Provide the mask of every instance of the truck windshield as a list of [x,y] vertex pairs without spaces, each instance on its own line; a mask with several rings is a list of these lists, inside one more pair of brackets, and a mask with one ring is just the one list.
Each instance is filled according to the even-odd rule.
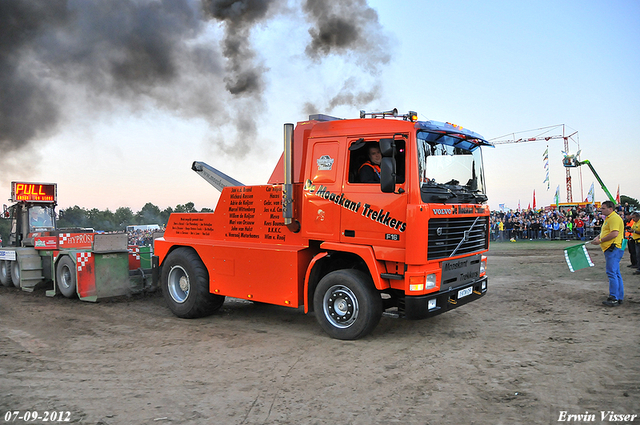
[[419,180],[421,185],[421,193],[423,202],[452,203],[484,203],[487,199],[485,192],[482,157],[480,147],[470,141],[451,138],[442,138],[437,134],[425,131],[417,131],[417,145]]
[[43,229],[50,229],[54,228],[53,220],[53,208],[41,206],[33,206],[29,208],[29,221],[30,227],[32,231],[37,231]]

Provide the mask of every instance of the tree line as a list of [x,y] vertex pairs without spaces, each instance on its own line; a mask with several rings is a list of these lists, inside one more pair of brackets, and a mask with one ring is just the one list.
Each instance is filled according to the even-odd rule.
[[[124,231],[128,225],[157,224],[163,226],[167,223],[171,213],[182,213],[213,212],[212,208],[204,208],[198,211],[192,201],[185,204],[179,204],[174,208],[168,207],[163,210],[151,203],[145,204],[140,211],[134,213],[130,207],[119,207],[114,213],[108,209],[102,210],[95,208],[91,209],[75,206],[57,210],[57,228],[92,228],[98,231]],[[9,237],[11,221],[7,219],[0,219],[0,234],[6,246]]]
[[204,208],[198,212],[193,202],[189,202],[185,204],[179,204],[174,208],[168,207],[162,211],[158,206],[151,203],[145,204],[140,211],[134,213],[130,207],[120,207],[114,212],[109,210],[87,209],[76,206],[58,210],[57,224],[58,228],[73,227],[88,227],[104,231],[120,231],[125,230],[127,225],[157,224],[163,226],[168,222],[170,214],[175,213],[184,213],[213,212],[213,210],[208,208]]

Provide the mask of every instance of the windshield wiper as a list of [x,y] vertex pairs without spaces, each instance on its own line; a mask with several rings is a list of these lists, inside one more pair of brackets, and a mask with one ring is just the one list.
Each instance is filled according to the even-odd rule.
[[451,189],[446,186],[448,184],[438,183],[433,180],[429,180],[421,186],[421,190],[425,192],[430,193],[432,197],[439,201],[444,202],[451,198],[457,197],[456,195]]

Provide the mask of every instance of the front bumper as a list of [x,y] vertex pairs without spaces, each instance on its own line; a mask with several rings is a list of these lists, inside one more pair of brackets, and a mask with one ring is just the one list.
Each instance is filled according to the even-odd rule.
[[[404,315],[406,319],[422,319],[434,316],[456,308],[478,299],[485,295],[488,287],[488,278],[485,276],[473,282],[470,282],[448,290],[429,294],[421,296],[405,296]],[[470,294],[464,296],[459,298],[460,291],[471,287],[473,288]],[[432,304],[432,308],[429,308],[429,300]],[[435,307],[433,304],[433,300],[435,300]]]

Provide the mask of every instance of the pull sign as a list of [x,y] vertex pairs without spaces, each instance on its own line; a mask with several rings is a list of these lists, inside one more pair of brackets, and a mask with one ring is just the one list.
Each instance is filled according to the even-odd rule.
[[56,184],[45,183],[44,183],[11,182],[11,202],[18,202],[22,201],[55,203],[57,195]]

